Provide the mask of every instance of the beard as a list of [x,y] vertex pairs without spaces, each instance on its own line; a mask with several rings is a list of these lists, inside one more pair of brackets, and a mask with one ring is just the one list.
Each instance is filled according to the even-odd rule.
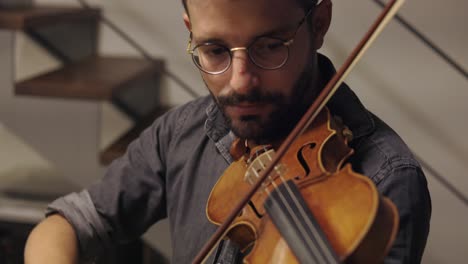
[[[294,127],[303,115],[318,92],[312,85],[314,78],[313,66],[311,62],[305,68],[294,85],[290,96],[286,96],[282,93],[262,92],[264,90],[268,91],[268,89],[253,89],[249,94],[239,94],[234,92],[228,95],[215,97],[215,101],[220,109],[233,133],[240,138],[252,140],[259,144],[264,144],[283,139]],[[227,113],[226,108],[230,106],[235,106],[243,103],[247,103],[268,105],[272,107],[271,111],[265,115],[242,115],[238,118],[233,118]]]

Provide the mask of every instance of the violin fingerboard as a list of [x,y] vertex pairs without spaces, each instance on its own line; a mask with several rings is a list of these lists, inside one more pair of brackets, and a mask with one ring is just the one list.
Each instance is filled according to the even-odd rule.
[[290,180],[281,185],[272,192],[265,202],[264,206],[270,218],[300,263],[334,264],[340,262],[338,257],[332,248],[326,237],[312,213],[309,209],[301,195],[296,185]]

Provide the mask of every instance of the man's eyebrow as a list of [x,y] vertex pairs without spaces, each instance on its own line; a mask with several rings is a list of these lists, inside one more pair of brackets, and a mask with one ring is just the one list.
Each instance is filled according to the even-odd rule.
[[[273,29],[262,32],[251,39],[252,41],[257,38],[261,37],[278,36],[283,35],[288,33],[292,33],[295,29],[294,25],[285,25],[287,26],[282,26],[278,28]],[[228,43],[224,40],[218,37],[197,37],[193,36],[193,39],[194,43],[198,44],[209,43],[215,43],[227,45]]]
[[257,36],[258,37],[276,36],[276,37],[280,36],[292,34],[291,35],[287,37],[292,37],[292,35],[297,28],[297,27],[299,24],[299,22],[293,22],[291,23],[282,25],[277,27],[270,30],[268,30],[262,33]]
[[209,37],[205,38],[206,37],[193,37],[193,41],[198,44],[209,43],[219,43],[226,44],[225,41],[220,38],[213,37]]
[[292,32],[294,29],[294,27],[290,25],[286,26],[284,26],[280,28],[273,29],[268,31],[266,31],[256,36],[256,38],[261,37],[275,36],[282,35]]

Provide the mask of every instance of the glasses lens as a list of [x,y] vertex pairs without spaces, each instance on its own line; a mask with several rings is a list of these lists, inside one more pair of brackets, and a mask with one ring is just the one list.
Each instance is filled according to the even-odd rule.
[[223,46],[216,44],[203,44],[194,48],[192,56],[195,63],[201,70],[210,73],[214,74],[219,73],[225,71],[229,67],[231,58],[229,49]]
[[289,51],[288,47],[284,43],[284,41],[279,39],[268,37],[261,37],[256,40],[249,48],[249,53],[251,58],[254,62],[256,64],[262,68],[267,69],[276,69],[284,65],[284,64],[288,58]]

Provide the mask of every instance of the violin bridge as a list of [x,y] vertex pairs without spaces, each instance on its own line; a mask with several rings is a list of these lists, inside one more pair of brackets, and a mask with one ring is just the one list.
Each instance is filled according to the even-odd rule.
[[[244,176],[245,181],[252,185],[256,183],[259,179],[261,173],[271,162],[275,153],[274,149],[270,149],[260,154],[257,153],[255,159],[249,159],[249,165]],[[276,186],[275,180],[282,177],[286,171],[286,165],[279,163],[281,164],[276,165],[274,169],[267,180],[263,183],[263,187],[267,190],[269,186]]]

